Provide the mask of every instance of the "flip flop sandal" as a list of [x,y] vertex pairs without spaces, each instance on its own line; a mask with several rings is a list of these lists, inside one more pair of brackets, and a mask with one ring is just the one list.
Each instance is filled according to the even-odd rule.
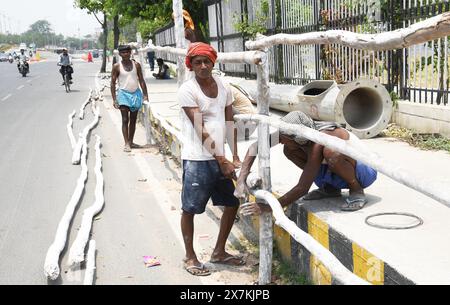
[[124,146],[123,151],[129,153],[127,152],[131,152],[131,148],[127,147],[125,147]]
[[204,264],[202,264],[199,266],[194,265],[190,266],[185,266],[185,270],[192,275],[197,276],[207,276],[211,274],[211,272],[207,269],[205,268]]
[[345,204],[341,206],[341,210],[346,211],[354,211],[359,210],[364,207],[367,202],[367,201],[364,195],[363,194],[360,194],[356,195],[351,195],[347,198],[345,200],[346,203]]
[[[220,259],[210,260],[211,263],[220,264],[231,266],[240,266],[245,265],[245,262],[242,257],[238,256],[229,256],[224,259],[218,260]],[[237,264],[232,262],[232,260],[238,260],[239,262]]]
[[310,192],[302,197],[303,200],[317,200],[327,198],[339,197],[341,196],[341,192],[328,192],[323,189],[319,188]]

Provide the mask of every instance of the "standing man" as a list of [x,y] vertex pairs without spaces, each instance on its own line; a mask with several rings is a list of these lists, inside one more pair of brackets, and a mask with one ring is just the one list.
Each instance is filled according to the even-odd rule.
[[[133,143],[137,116],[138,112],[142,105],[142,100],[148,101],[148,96],[147,89],[140,64],[131,59],[131,47],[127,45],[118,47],[120,57],[122,58],[121,62],[114,64],[112,71],[111,90],[114,106],[116,109],[120,109],[122,117],[122,132],[125,144],[124,148],[124,152],[131,152],[131,148],[138,148],[139,146]],[[119,87],[117,97],[116,94],[116,83],[117,79]],[[140,88],[142,89],[143,93],[141,92]]]
[[[150,50],[152,51],[148,51],[147,54],[149,64],[151,71],[154,71],[155,52],[156,51]],[[152,39],[149,39],[148,41],[148,45],[153,45],[153,43]]]
[[198,260],[193,247],[194,225],[194,215],[204,213],[207,202],[212,198],[213,205],[224,206],[224,211],[221,219],[220,230],[215,248],[211,256],[211,262],[237,266],[245,264],[242,258],[231,255],[225,251],[225,245],[235,219],[239,204],[239,200],[233,195],[234,187],[232,180],[236,178],[235,165],[224,157],[224,143],[226,137],[233,142],[233,159],[237,158],[237,150],[236,133],[233,127],[226,126],[226,122],[233,124],[232,101],[232,94],[228,86],[223,83],[220,78],[211,74],[218,54],[210,45],[200,42],[190,44],[186,58],[186,67],[195,73],[195,77],[183,84],[178,90],[178,101],[181,108],[183,140],[181,157],[183,161],[183,182],[181,198],[182,206],[181,229],[186,249],[185,268],[190,274],[200,276],[209,275],[210,271]]

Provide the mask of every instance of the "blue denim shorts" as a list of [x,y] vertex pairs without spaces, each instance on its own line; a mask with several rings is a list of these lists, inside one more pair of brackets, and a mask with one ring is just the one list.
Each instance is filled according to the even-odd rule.
[[[321,164],[320,168],[319,173],[313,182],[319,187],[323,187],[325,183],[330,185],[337,189],[348,189],[349,187],[346,181],[345,181],[339,176],[335,174],[330,171],[327,164]],[[372,184],[376,180],[377,176],[377,172],[370,167],[364,164],[357,161],[355,170],[356,174],[356,177],[362,188],[366,188]]]
[[191,214],[200,214],[204,212],[208,201],[211,197],[214,206],[224,206],[235,207],[239,205],[239,200],[233,195],[235,188],[232,180],[224,177],[216,160],[198,161],[183,160],[183,182],[181,197],[182,203],[182,210]]

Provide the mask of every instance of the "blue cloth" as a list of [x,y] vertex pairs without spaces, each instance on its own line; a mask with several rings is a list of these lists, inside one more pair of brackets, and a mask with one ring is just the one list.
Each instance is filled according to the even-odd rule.
[[[328,184],[332,186],[337,189],[348,189],[349,187],[347,183],[339,176],[335,174],[330,171],[327,164],[321,164],[321,166],[318,174],[314,181],[315,184],[320,188],[324,186],[324,184]],[[366,188],[372,184],[376,180],[377,176],[377,172],[370,167],[360,162],[356,161],[356,177],[362,188]]]
[[131,112],[135,112],[139,110],[140,109],[142,105],[143,97],[142,93],[140,89],[138,89],[134,92],[129,92],[125,90],[121,89],[119,89],[117,99],[120,106],[128,106]]
[[216,160],[200,161],[183,160],[182,191],[181,195],[182,203],[182,210],[191,214],[200,214],[205,211],[206,205],[210,198],[212,199],[213,205],[226,206],[234,207],[239,205],[239,200],[233,195],[235,188],[232,180],[224,177]]

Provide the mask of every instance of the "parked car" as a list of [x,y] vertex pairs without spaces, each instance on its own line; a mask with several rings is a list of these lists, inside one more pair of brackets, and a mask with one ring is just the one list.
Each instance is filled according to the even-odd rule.
[[4,53],[0,53],[0,62],[7,62],[8,60],[8,55]]

